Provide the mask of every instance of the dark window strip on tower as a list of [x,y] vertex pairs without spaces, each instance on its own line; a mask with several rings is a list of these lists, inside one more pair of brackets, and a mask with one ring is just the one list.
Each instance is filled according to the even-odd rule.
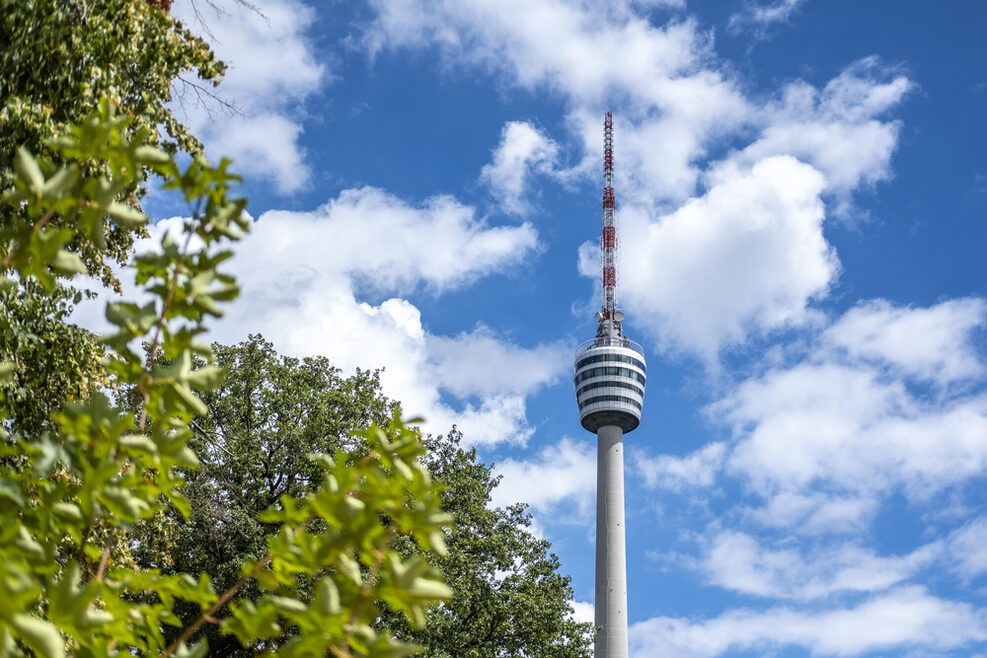
[[635,384],[627,382],[608,380],[609,381],[604,381],[587,384],[577,389],[576,393],[577,397],[586,392],[593,389],[608,387],[614,387],[627,389],[635,392],[643,398],[644,394],[644,390],[642,388]]
[[590,405],[601,402],[618,402],[632,405],[641,410],[642,406],[641,403],[633,399],[621,396],[611,395],[603,395],[590,398],[578,404],[580,410]]
[[584,366],[598,362],[618,362],[627,363],[639,367],[642,371],[646,372],[646,365],[641,361],[632,357],[624,355],[612,353],[606,353],[588,357],[577,362],[575,368],[577,371]]
[[609,366],[601,367],[592,368],[581,373],[574,378],[574,383],[578,385],[581,382],[593,377],[604,376],[622,376],[639,381],[643,384],[646,383],[646,377],[642,374],[636,371],[621,367]]

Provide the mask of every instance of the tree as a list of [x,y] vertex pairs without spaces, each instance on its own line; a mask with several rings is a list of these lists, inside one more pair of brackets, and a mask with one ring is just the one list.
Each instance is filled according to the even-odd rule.
[[[174,570],[209,573],[214,583],[225,585],[235,580],[242,565],[262,553],[266,536],[273,530],[259,519],[259,513],[282,494],[301,495],[315,486],[317,480],[302,455],[312,451],[366,450],[353,436],[362,428],[383,418],[396,406],[381,395],[376,373],[359,372],[345,379],[325,358],[296,359],[278,355],[263,337],[253,336],[234,347],[213,346],[220,366],[229,369],[225,382],[216,390],[202,395],[210,413],[197,423],[198,436],[191,442],[203,464],[189,479],[187,494],[192,508],[187,522],[172,514],[171,543],[151,550],[146,557],[156,562],[155,554],[173,556]],[[571,588],[547,542],[536,538],[527,531],[530,521],[523,505],[490,509],[490,493],[499,482],[472,450],[461,449],[458,431],[426,440],[425,468],[442,485],[441,508],[452,516],[454,528],[445,534],[449,554],[434,560],[454,593],[452,600],[428,612],[424,628],[416,631],[401,614],[384,607],[377,626],[423,647],[425,655],[436,658],[515,656],[574,658],[590,655],[591,626],[570,619]],[[233,642],[219,638],[210,639],[211,656],[249,655]],[[406,558],[422,554],[413,541],[403,536],[394,543]],[[240,596],[249,599],[259,592],[245,589]],[[145,536],[151,542],[159,531],[156,527]]]
[[[422,624],[426,606],[449,596],[435,569],[419,556],[403,557],[393,547],[396,537],[411,536],[422,550],[445,552],[441,530],[448,520],[432,480],[419,461],[423,451],[415,433],[394,417],[386,430],[374,427],[363,433],[366,448],[358,454],[314,455],[321,483],[304,497],[285,495],[257,519],[272,528],[264,555],[245,564],[238,581],[218,596],[208,575],[166,573],[157,567],[136,568],[113,558],[134,527],[172,506],[184,515],[190,512],[180,473],[198,465],[188,445],[195,419],[208,411],[196,393],[214,390],[224,373],[215,363],[193,368],[195,358],[212,361],[211,349],[197,341],[207,319],[218,315],[239,289],[220,266],[233,255],[229,247],[249,227],[244,200],[230,197],[230,186],[238,181],[224,161],[215,167],[197,158],[182,169],[170,154],[146,142],[147,131],[131,131],[131,121],[106,100],[94,114],[51,143],[58,159],[37,158],[24,146],[16,153],[14,185],[0,194],[0,206],[28,220],[3,226],[0,288],[34,285],[45,291],[87,270],[84,260],[69,248],[74,241],[103,239],[107,221],[124,228],[143,225],[149,220],[140,210],[116,200],[114,191],[134,186],[149,169],[188,203],[188,215],[178,236],[164,234],[157,248],[138,255],[131,271],[145,301],[109,303],[105,314],[117,331],[103,339],[108,351],[100,375],[108,385],[130,386],[141,403],[138,417],[114,407],[101,391],[60,405],[50,431],[30,431],[13,423],[18,401],[0,389],[0,649],[1,656],[204,655],[207,645],[187,643],[204,624],[216,624],[256,653],[268,655],[404,656],[416,648],[372,627],[378,600]],[[182,601],[199,607],[198,618],[173,639],[165,636],[166,627],[182,625],[173,608]],[[215,617],[242,588],[255,583],[261,595],[229,605],[226,619]],[[0,361],[0,379],[9,381],[23,366]],[[149,346],[146,359],[134,349],[142,342]],[[285,627],[296,631],[282,643]],[[300,587],[313,593],[302,601]]]
[[[447,521],[431,478],[418,463],[422,450],[416,435],[397,418],[362,433],[366,448],[360,454],[311,455],[321,483],[305,496],[284,495],[258,518],[271,529],[263,554],[247,563],[234,585],[217,595],[208,576],[139,567],[131,555],[135,527],[173,510],[188,514],[181,475],[198,464],[188,445],[196,418],[206,410],[197,394],[214,389],[223,377],[208,346],[197,342],[207,320],[238,294],[234,279],[220,271],[232,245],[248,227],[244,201],[229,194],[238,177],[201,159],[199,144],[167,110],[171,83],[185,72],[216,82],[222,69],[205,44],[167,16],[168,0],[0,1],[0,278],[0,590],[0,656],[203,655],[208,646],[188,642],[203,625],[216,624],[258,654],[402,657],[415,648],[369,626],[380,600],[421,623],[426,606],[449,595],[434,569],[422,558],[403,559],[392,547],[396,537],[412,535],[423,550],[444,552],[441,529]],[[89,274],[115,286],[114,262],[137,281],[140,300],[109,303],[106,313],[116,333],[98,340],[68,322],[69,307],[79,299],[78,274]],[[181,230],[129,263],[133,242],[149,221],[139,204],[149,176],[189,205]],[[137,415],[113,406],[104,391],[128,386],[139,404]],[[183,602],[198,607],[193,623],[169,635],[167,628],[182,625],[174,609]],[[226,605],[246,586],[258,589],[257,598]],[[191,156],[182,167],[174,156],[181,149]],[[149,346],[147,360],[134,349],[142,342]],[[278,642],[285,627],[295,631],[287,642]]]
[[[172,83],[210,85],[219,82],[225,67],[213,57],[208,45],[155,5],[141,0],[33,0],[0,0],[0,155],[0,190],[10,188],[16,177],[14,156],[20,146],[55,166],[65,164],[61,151],[51,146],[52,139],[97,110],[100,100],[105,98],[123,110],[130,120],[119,128],[129,138],[141,133],[142,140],[171,154],[180,149],[193,156],[201,154],[201,145],[180,123],[169,108]],[[8,422],[27,431],[51,430],[51,415],[66,400],[83,398],[105,384],[100,378],[103,350],[90,334],[70,324],[69,313],[85,292],[69,287],[63,279],[44,287],[29,282],[0,289],[0,304],[7,311],[0,319],[0,359],[18,364],[10,379],[0,386],[17,403]],[[144,235],[143,225],[102,219],[101,230],[78,234],[62,215],[57,212],[45,220],[48,228],[66,228],[72,235],[61,247],[79,258],[86,272],[112,287],[119,287],[111,266],[127,263],[135,238]],[[137,176],[115,179],[120,187],[112,191],[114,200],[138,208],[148,169],[142,165]],[[0,211],[0,240],[6,242],[11,234],[34,223],[21,205],[5,205]],[[93,159],[79,164],[88,175],[106,164]]]
[[[446,536],[448,554],[433,558],[453,593],[452,599],[430,609],[424,626],[416,630],[395,614],[387,614],[385,624],[399,637],[422,645],[428,658],[494,658],[523,656],[531,658],[588,658],[592,656],[592,624],[576,622],[572,617],[570,578],[560,573],[559,559],[549,552],[550,542],[534,537],[529,530],[531,519],[523,503],[503,508],[490,508],[491,493],[501,479],[492,475],[492,468],[478,460],[475,448],[467,450],[461,447],[462,435],[455,429],[447,435],[425,439],[425,465],[434,478],[445,486],[442,496],[442,509],[450,514],[455,523]],[[411,541],[402,548],[414,551]]]
[[[383,425],[396,411],[396,406],[381,395],[377,373],[359,372],[345,379],[324,357],[297,359],[278,355],[271,344],[258,335],[253,335],[237,346],[212,345],[217,365],[228,372],[223,383],[201,397],[210,412],[192,425],[196,435],[189,442],[202,464],[187,476],[185,492],[191,507],[187,521],[176,510],[142,527],[137,559],[144,564],[164,564],[167,572],[208,573],[216,586],[223,590],[238,581],[243,565],[262,556],[273,527],[260,521],[261,514],[285,495],[299,497],[316,489],[321,479],[321,469],[306,456],[311,453],[332,454],[364,448],[353,437],[373,424]],[[232,636],[221,637],[216,628],[207,628],[212,656],[228,655],[242,649]],[[189,624],[198,613],[192,606],[179,606],[179,613]],[[243,594],[253,598],[260,594],[257,588],[246,588]]]
[[[84,3],[62,0],[36,0],[28,4],[19,0],[0,0],[0,35],[5,46],[0,57],[0,96],[4,101],[0,116],[0,190],[13,182],[14,152],[23,145],[37,156],[58,159],[57,151],[51,150],[47,142],[96,110],[103,99],[121,108],[132,119],[125,129],[127,135],[145,132],[150,144],[172,154],[180,150],[192,155],[201,155],[201,144],[178,120],[169,107],[174,83],[212,86],[219,83],[226,67],[216,59],[207,44],[164,11],[161,3],[142,0],[88,0]],[[110,230],[128,234],[134,227],[111,226]],[[126,256],[125,244],[118,245],[120,255]]]

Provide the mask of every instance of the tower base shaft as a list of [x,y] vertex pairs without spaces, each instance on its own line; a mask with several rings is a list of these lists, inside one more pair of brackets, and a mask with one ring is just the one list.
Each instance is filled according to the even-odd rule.
[[628,658],[628,636],[623,465],[623,429],[614,425],[606,425],[598,429],[597,517],[596,541],[595,624],[598,628],[595,645],[594,658]]

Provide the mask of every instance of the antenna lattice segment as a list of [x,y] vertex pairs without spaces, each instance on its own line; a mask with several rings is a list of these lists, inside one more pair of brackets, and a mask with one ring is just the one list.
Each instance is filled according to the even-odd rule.
[[604,164],[605,184],[603,196],[603,230],[601,240],[601,246],[603,297],[602,314],[605,319],[614,319],[616,310],[616,267],[617,243],[615,225],[615,199],[612,182],[613,176],[613,136],[612,113],[608,111],[605,116],[604,130]]

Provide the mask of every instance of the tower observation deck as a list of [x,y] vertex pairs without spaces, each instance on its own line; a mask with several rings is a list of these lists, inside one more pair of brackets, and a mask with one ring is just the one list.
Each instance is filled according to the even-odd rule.
[[645,355],[641,346],[625,337],[622,330],[623,313],[616,310],[616,275],[617,237],[615,223],[615,197],[612,185],[613,152],[612,147],[612,114],[608,112],[605,118],[603,221],[601,252],[603,295],[602,310],[595,315],[598,325],[595,338],[577,347],[574,365],[574,383],[580,421],[585,429],[597,434],[598,448],[595,597],[595,625],[597,629],[594,658],[628,658],[628,636],[626,557],[624,518],[623,435],[637,428],[640,422],[647,380]]
[[[635,429],[640,423],[646,383],[646,362],[642,347],[621,335],[620,319],[601,320],[597,338],[584,343],[577,348],[574,370],[574,382],[581,423],[584,428],[594,433],[606,425],[615,425],[625,433]],[[621,319],[623,314],[617,311],[616,316]]]

